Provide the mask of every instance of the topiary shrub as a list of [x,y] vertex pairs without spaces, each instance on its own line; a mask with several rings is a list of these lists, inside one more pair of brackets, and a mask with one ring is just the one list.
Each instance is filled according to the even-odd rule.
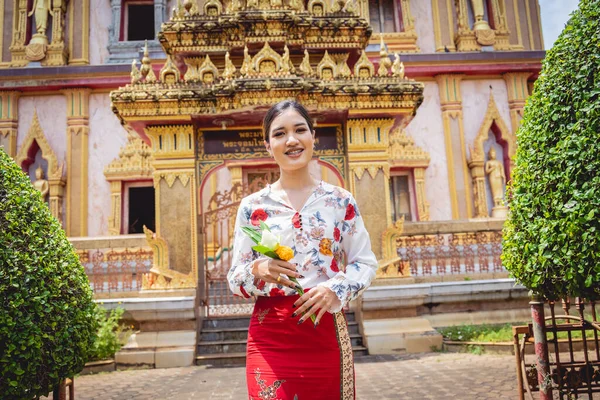
[[54,218],[38,192],[33,187],[28,178],[6,153],[0,148],[0,378],[0,397],[8,399],[32,399],[47,394],[57,386],[62,379],[72,376],[83,368],[96,337],[97,323],[94,316],[95,306],[88,279],[80,262],[58,221]]
[[535,293],[551,300],[572,296],[580,296],[591,300],[600,298],[600,0],[580,0],[578,11],[574,12],[552,49],[547,52],[541,74],[535,85],[534,92],[528,100],[521,128],[517,133],[518,145],[509,196],[510,213],[504,228],[503,253],[502,259],[505,266],[518,281]]

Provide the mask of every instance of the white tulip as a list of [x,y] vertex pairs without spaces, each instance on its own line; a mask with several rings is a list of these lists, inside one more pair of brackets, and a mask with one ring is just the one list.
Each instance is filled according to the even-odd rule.
[[274,251],[279,247],[280,238],[269,231],[263,229],[260,245],[264,246]]

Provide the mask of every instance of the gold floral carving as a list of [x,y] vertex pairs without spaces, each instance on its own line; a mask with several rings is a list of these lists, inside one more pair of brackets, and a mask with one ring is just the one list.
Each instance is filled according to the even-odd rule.
[[196,286],[196,282],[193,271],[188,274],[184,274],[170,269],[169,262],[169,250],[166,241],[144,226],[143,227],[147,242],[153,252],[153,265],[149,273],[144,274],[141,287],[145,290],[157,290],[185,288],[192,288]]
[[281,72],[283,68],[283,61],[281,56],[271,48],[268,42],[265,42],[263,47],[252,59],[252,68],[254,72],[261,76],[274,76]]
[[184,82],[197,82],[201,81],[201,77],[199,73],[199,67],[203,60],[198,57],[186,57],[184,59],[187,69],[184,75]]
[[135,133],[129,131],[128,136],[128,140],[126,144],[119,152],[119,157],[111,162],[104,170],[104,174],[109,181],[120,180],[132,180],[147,179],[151,178],[154,170],[152,166],[153,159],[150,147]]
[[[388,157],[387,151],[390,143],[389,138],[390,130],[394,124],[394,119],[388,118],[383,119],[351,119],[347,121],[348,143],[348,148],[352,153],[361,152],[369,152],[368,157],[373,158],[373,153],[377,152],[381,153],[378,158],[387,161]],[[355,154],[353,156],[359,156]]]
[[378,172],[380,170],[383,172],[386,179],[389,179],[389,165],[385,163],[353,163],[349,166],[351,170],[358,180],[362,179],[365,172],[368,172],[372,179],[375,179]]
[[331,57],[336,61],[337,69],[337,76],[341,78],[350,78],[352,74],[347,62],[349,55],[348,53],[344,53],[340,54],[332,54]]
[[424,150],[418,147],[414,144],[414,140],[405,131],[399,127],[390,132],[390,145],[389,149],[391,162],[394,166],[407,167],[414,167],[427,168],[430,161],[430,155]]
[[171,188],[176,180],[179,179],[184,187],[187,187],[187,185],[194,174],[193,170],[160,170],[158,171],[154,171],[153,175],[154,179],[154,186],[157,190],[161,179],[165,180],[169,188]]
[[[482,46],[493,46],[496,51],[507,50],[511,50],[512,48],[509,42],[509,32],[507,28],[504,6],[504,1],[500,0],[492,0],[487,3],[491,8],[491,14],[494,19],[494,29],[490,28],[489,21],[483,20],[483,0],[455,0],[455,7],[457,15],[457,23],[458,27],[455,39],[457,50],[466,52],[473,51],[480,51]],[[469,26],[468,6],[467,1],[471,1],[474,8],[475,20],[473,27]]]
[[404,215],[402,215],[400,219],[390,226],[383,231],[381,236],[382,242],[382,250],[381,254],[384,262],[388,262],[393,259],[397,258],[396,247],[396,242],[397,238],[403,234],[404,222]]
[[47,171],[50,195],[49,202],[50,210],[53,216],[63,223],[62,207],[64,196],[64,190],[65,182],[63,178],[63,165],[59,165],[56,156],[48,142],[44,134],[38,119],[37,111],[34,111],[32,122],[28,132],[22,143],[19,151],[14,161],[22,168],[26,162],[31,163],[35,160],[29,158],[29,151],[36,142],[42,154],[42,158],[47,161]]

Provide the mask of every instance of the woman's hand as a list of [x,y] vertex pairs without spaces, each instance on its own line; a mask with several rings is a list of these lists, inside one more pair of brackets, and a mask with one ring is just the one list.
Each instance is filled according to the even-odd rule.
[[311,289],[302,296],[294,303],[294,307],[299,307],[292,315],[293,318],[297,315],[302,315],[298,322],[299,324],[302,323],[311,317],[311,315],[316,314],[315,327],[318,325],[325,312],[326,312],[334,306],[339,307],[341,302],[334,292],[329,288],[322,286],[318,286]]
[[296,284],[289,280],[287,277],[293,277],[298,278],[302,276],[296,271],[296,266],[286,261],[267,258],[254,261],[252,269],[252,274],[257,278],[269,283],[274,283],[283,285],[291,288],[296,289]]

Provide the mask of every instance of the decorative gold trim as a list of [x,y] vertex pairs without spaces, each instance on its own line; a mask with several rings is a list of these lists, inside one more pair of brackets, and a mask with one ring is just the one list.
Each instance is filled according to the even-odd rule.
[[194,130],[193,125],[161,125],[157,126],[150,126],[145,129],[146,134],[150,138],[152,153],[156,159],[175,158],[183,158],[194,157]]
[[[372,157],[374,152],[381,152],[376,157],[387,161],[388,157],[387,151],[389,147],[390,139],[389,140],[390,130],[394,124],[394,119],[385,118],[387,119],[349,119],[346,124],[347,140],[350,156],[354,159],[365,157],[369,158]],[[356,153],[368,153],[363,156]]]
[[508,73],[502,74],[506,84],[508,97],[508,101],[511,118],[511,124],[513,135],[518,130],[522,118],[523,118],[525,102],[529,94],[528,91],[528,79],[531,74],[530,72],[518,72],[514,73]]
[[336,334],[340,351],[340,365],[341,383],[340,392],[341,390],[341,400],[354,400],[355,396],[354,367],[352,348],[351,341],[348,332],[347,323],[343,312],[334,313],[334,317],[336,329]]
[[[366,52],[363,50],[360,57],[356,63],[354,67],[354,77],[361,79],[367,79],[372,77],[375,75],[374,66],[367,56]],[[369,77],[360,77],[360,70],[366,68],[367,68],[369,72]]]
[[529,1],[530,0],[525,0],[525,4],[527,21],[529,37],[530,46],[530,50],[535,50],[532,25],[530,8]]
[[521,28],[520,15],[518,7],[518,1],[520,0],[513,0],[513,6],[514,12],[517,31],[518,42],[518,46],[522,48],[524,47],[523,44],[523,40]]
[[414,167],[428,168],[430,161],[430,154],[421,148],[416,146],[413,138],[408,135],[405,130],[398,127],[390,132],[389,156],[392,166],[401,167]]
[[[334,79],[338,76],[337,65],[329,54],[327,50],[326,50],[324,55],[321,60],[317,66],[317,74],[320,79]],[[323,77],[323,69],[330,68],[332,72],[332,78],[327,77]]]
[[[168,79],[168,75],[174,75],[174,83],[180,82],[180,72],[174,63],[170,54],[169,56],[168,54],[166,62],[159,72],[160,81],[164,83],[169,83],[170,79]],[[188,70],[191,66],[187,63],[187,59],[186,58],[186,63],[188,66]]]

